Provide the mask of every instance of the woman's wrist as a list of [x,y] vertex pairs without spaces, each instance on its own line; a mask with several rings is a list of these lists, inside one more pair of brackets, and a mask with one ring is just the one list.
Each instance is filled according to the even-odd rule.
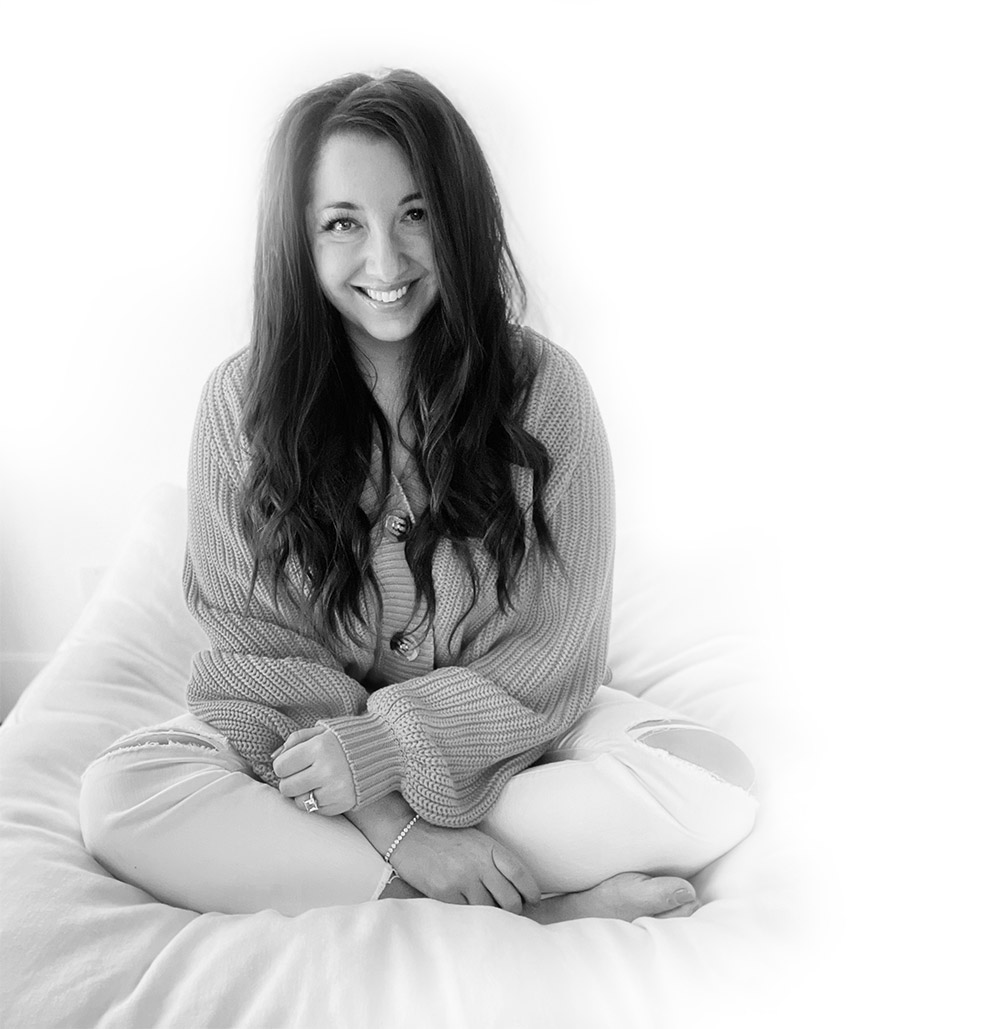
[[359,715],[343,716],[319,720],[317,724],[322,725],[336,736],[342,746],[353,779],[358,805],[367,807],[400,788],[405,765],[403,751],[395,737],[381,718],[374,714],[367,712]]
[[415,813],[398,792],[393,792],[360,808],[355,808],[345,813],[345,817],[361,831],[381,856],[386,853],[399,835],[413,818]]
[[399,844],[419,820],[419,815],[414,815],[397,835],[384,854],[382,859],[387,863],[391,863],[392,856]]

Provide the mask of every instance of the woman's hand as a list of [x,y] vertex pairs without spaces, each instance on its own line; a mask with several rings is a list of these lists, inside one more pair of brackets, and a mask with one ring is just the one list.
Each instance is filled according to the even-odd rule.
[[303,809],[307,794],[311,791],[319,807],[317,813],[329,816],[339,815],[355,807],[357,801],[353,779],[343,748],[335,734],[320,725],[291,733],[273,761],[274,772],[279,779],[279,789],[284,796],[294,799],[297,805]]
[[410,829],[393,852],[392,863],[404,881],[426,896],[449,903],[496,906],[519,915],[524,904],[536,904],[540,899],[539,887],[532,874],[517,856],[483,832],[473,828],[451,829],[435,826],[421,820]]

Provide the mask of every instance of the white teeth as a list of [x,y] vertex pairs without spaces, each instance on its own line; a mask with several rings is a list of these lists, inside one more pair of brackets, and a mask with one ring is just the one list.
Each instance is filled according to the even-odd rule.
[[399,299],[407,293],[409,287],[408,285],[399,289],[388,292],[384,292],[376,291],[365,288],[364,291],[370,298],[381,303],[390,303]]

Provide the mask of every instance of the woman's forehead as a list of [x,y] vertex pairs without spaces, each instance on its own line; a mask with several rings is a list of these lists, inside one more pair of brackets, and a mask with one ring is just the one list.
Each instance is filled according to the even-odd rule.
[[402,150],[391,140],[353,132],[334,133],[321,147],[312,176],[312,206],[320,210],[331,206],[360,207],[398,206],[405,198],[418,192],[418,187]]

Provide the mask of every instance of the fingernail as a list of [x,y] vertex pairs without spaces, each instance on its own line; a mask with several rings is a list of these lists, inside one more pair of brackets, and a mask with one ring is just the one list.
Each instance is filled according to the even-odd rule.
[[271,756],[272,760],[284,749],[284,744],[281,745],[269,755]]
[[689,888],[684,887],[676,889],[672,894],[671,898],[675,905],[679,906],[683,904],[691,902],[695,899],[694,892]]

